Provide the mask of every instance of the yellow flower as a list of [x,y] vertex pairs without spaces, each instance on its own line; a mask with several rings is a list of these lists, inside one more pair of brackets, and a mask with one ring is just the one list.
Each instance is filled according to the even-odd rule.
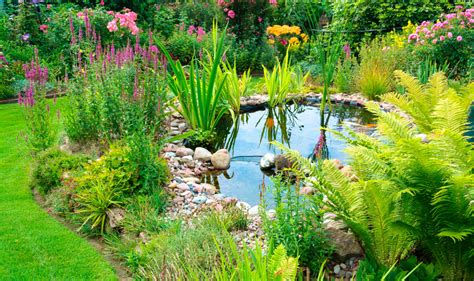
[[268,44],[273,45],[275,42],[275,40],[271,39],[269,39],[268,42]]
[[300,36],[303,41],[306,42],[308,41],[308,35],[307,35],[304,33],[303,32]]
[[296,37],[291,37],[289,41],[289,43],[290,45],[297,44],[299,43],[299,39]]

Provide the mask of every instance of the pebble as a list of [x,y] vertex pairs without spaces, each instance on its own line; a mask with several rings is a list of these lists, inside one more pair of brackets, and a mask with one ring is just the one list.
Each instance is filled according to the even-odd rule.
[[205,196],[196,196],[192,201],[193,203],[200,204],[206,203],[207,199],[207,197]]
[[167,158],[172,158],[176,156],[176,153],[174,152],[165,152],[164,157]]
[[340,273],[341,269],[339,264],[335,266],[333,271],[335,271],[333,272],[337,275]]

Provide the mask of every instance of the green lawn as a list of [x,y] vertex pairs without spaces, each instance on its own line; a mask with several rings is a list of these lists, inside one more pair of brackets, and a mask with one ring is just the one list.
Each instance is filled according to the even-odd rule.
[[0,105],[0,280],[116,280],[117,278],[111,266],[106,261],[87,241],[68,229],[51,217],[37,205],[28,186],[28,166],[31,161],[22,142],[18,137],[19,133],[25,126],[20,106],[15,104]]

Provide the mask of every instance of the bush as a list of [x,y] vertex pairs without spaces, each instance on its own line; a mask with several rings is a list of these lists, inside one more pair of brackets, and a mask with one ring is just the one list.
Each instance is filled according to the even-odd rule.
[[[409,21],[414,22],[420,22],[427,19],[433,19],[443,12],[449,10],[452,6],[451,1],[447,0],[432,1],[428,0],[411,0],[401,2],[397,0],[386,0],[378,1],[376,5],[372,0],[357,0],[355,1],[338,1],[334,6],[333,22],[332,26],[337,29],[342,26],[346,29],[356,31],[361,31],[373,29],[380,30],[378,33],[405,26]],[[368,34],[360,33],[349,33],[351,43],[359,43]],[[369,35],[373,37],[376,33],[373,32]]]
[[38,154],[34,163],[30,185],[32,188],[36,188],[40,193],[44,195],[61,186],[63,178],[66,172],[70,173],[80,170],[87,161],[88,157],[81,155],[72,155],[56,148],[51,148]]
[[271,179],[274,185],[273,193],[276,206],[276,217],[272,221],[264,217],[264,228],[267,236],[267,240],[276,245],[283,245],[288,252],[288,256],[299,257],[300,265],[309,267],[311,272],[317,272],[323,263],[331,254],[331,249],[322,226],[322,213],[318,206],[321,204],[322,196],[314,196],[310,201],[306,198],[298,194],[300,188],[284,181],[281,175]]
[[457,12],[441,16],[439,20],[435,23],[428,21],[422,22],[407,39],[411,48],[415,53],[416,60],[421,61],[428,59],[441,66],[447,64],[449,69],[448,73],[450,77],[459,79],[467,75],[472,79],[472,74],[474,67],[474,61],[472,54],[474,51],[474,22],[472,24],[474,9],[468,9],[464,11],[462,7],[458,7]]

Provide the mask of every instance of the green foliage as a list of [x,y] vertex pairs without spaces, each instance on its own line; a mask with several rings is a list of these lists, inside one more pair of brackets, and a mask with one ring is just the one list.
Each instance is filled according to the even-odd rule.
[[248,96],[249,85],[252,79],[252,77],[249,70],[243,72],[240,78],[237,72],[236,63],[232,66],[227,63],[222,66],[223,69],[220,75],[221,79],[225,79],[224,92],[222,98],[229,103],[232,108],[234,112],[238,113],[240,110],[240,98],[243,97]]
[[382,267],[366,259],[359,262],[359,266],[356,275],[356,281],[369,280],[384,280],[388,281],[403,280],[419,281],[423,280],[430,281],[438,280],[439,276],[439,272],[433,264],[423,264],[422,262],[418,263],[417,258],[413,256],[405,260],[400,261],[399,266],[392,265],[390,268],[386,267]]
[[149,195],[139,195],[133,198],[131,202],[127,207],[127,212],[124,219],[123,224],[124,231],[129,234],[138,235],[142,232],[151,233],[158,233],[167,228],[169,224],[168,220],[160,216],[165,209],[167,202],[165,193],[162,191]]
[[264,75],[264,83],[266,91],[268,95],[268,103],[270,107],[274,107],[280,104],[285,103],[288,96],[291,90],[292,80],[292,76],[294,72],[294,67],[291,66],[288,51],[281,64],[278,60],[272,71],[270,71],[263,65]]
[[190,64],[195,54],[201,47],[195,36],[190,35],[186,32],[182,31],[177,31],[172,34],[164,43],[166,49],[169,53],[172,58],[177,59],[184,65]]
[[76,213],[84,219],[81,228],[89,223],[92,229],[99,227],[102,234],[106,230],[108,218],[108,211],[115,207],[120,207],[125,204],[122,195],[125,190],[122,186],[118,185],[110,179],[103,180],[95,180],[88,182],[88,188],[81,188],[76,194],[74,199],[77,204]]
[[355,78],[358,90],[366,97],[371,100],[377,100],[382,95],[392,90],[394,86],[394,80],[393,71],[396,69],[400,69],[400,57],[402,54],[397,53],[398,49],[394,47],[385,47],[382,40],[375,39],[361,48],[360,55],[360,64]]
[[[372,0],[357,0],[355,1],[335,1],[333,7],[333,20],[332,27],[337,28],[342,27],[347,30],[360,31],[375,29],[381,32],[403,27],[410,21],[417,22],[436,18],[441,13],[449,10],[452,6],[451,1],[445,0],[434,1],[426,0],[411,0],[407,1],[387,0],[379,1],[376,6]],[[369,34],[374,37],[377,33],[354,32],[349,34],[351,43],[357,43],[361,41],[363,37]]]
[[165,85],[163,79],[156,74],[154,70],[136,60],[119,67],[111,63],[104,72],[102,65],[104,58],[90,66],[85,79],[81,76],[67,86],[69,105],[65,119],[65,130],[72,141],[83,143],[100,140],[111,141],[130,136],[136,133],[159,134],[160,125],[164,117],[163,106],[168,99],[164,89]]
[[342,38],[339,36],[334,36],[329,38],[325,38],[321,36],[318,41],[318,45],[316,47],[316,57],[317,63],[321,69],[321,74],[323,82],[323,88],[322,99],[320,107],[321,115],[322,120],[326,107],[326,103],[330,104],[329,89],[334,79],[334,74],[340,57],[342,53]]
[[354,78],[354,74],[358,66],[357,62],[355,58],[351,57],[352,58],[347,58],[343,60],[338,63],[334,80],[334,84],[338,91],[344,93],[349,93],[353,92],[355,83]]
[[474,241],[472,209],[473,158],[472,147],[464,134],[467,130],[467,120],[469,108],[473,98],[472,83],[462,91],[457,92],[449,88],[446,77],[440,72],[430,77],[430,81],[425,87],[414,78],[397,70],[396,75],[406,90],[406,95],[392,93],[384,96],[383,100],[393,104],[410,117],[409,120],[394,112],[389,113],[382,111],[376,103],[368,103],[367,108],[378,117],[378,131],[383,139],[371,137],[361,133],[349,132],[350,137],[348,151],[357,181],[350,181],[333,163],[325,161],[320,175],[310,162],[298,158],[304,170],[312,171],[320,180],[314,183],[328,199],[327,204],[331,211],[347,224],[361,241],[367,257],[380,265],[388,267],[405,256],[417,241],[421,248],[431,253],[435,265],[440,268],[444,278],[448,280],[472,279],[473,274],[472,270],[474,261],[470,252]]
[[73,155],[55,148],[51,148],[42,152],[41,152],[36,156],[31,178],[30,186],[37,189],[40,193],[45,194],[52,190],[61,186],[64,173],[69,172],[73,172],[79,170],[88,159],[86,156],[78,155]]
[[275,245],[283,245],[288,252],[289,256],[295,257],[299,257],[300,265],[305,266],[310,268],[311,272],[317,272],[323,262],[330,256],[331,252],[330,246],[327,242],[324,231],[322,227],[322,211],[317,207],[321,204],[322,196],[313,197],[311,202],[306,198],[298,194],[299,190],[298,185],[293,185],[284,181],[281,176],[272,178],[274,188],[273,192],[275,203],[276,217],[271,220],[264,216],[264,227],[268,241],[272,241]]
[[178,99],[180,103],[180,107],[176,108],[186,120],[193,130],[200,130],[204,132],[213,131],[219,121],[226,113],[230,111],[230,107],[226,104],[222,105],[221,100],[224,90],[225,79],[218,79],[218,73],[220,69],[220,65],[224,51],[224,36],[218,36],[217,26],[214,26],[212,34],[213,38],[213,47],[211,51],[207,51],[208,61],[200,62],[193,57],[188,71],[179,61],[174,61],[162,43],[158,43],[168,60],[173,73],[168,73],[168,85],[173,93]]
[[416,72],[417,79],[421,82],[420,83],[424,84],[428,83],[430,77],[436,73],[438,72],[442,72],[446,73],[448,69],[448,65],[445,63],[444,65],[438,66],[437,62],[432,62],[430,58],[425,58],[425,59],[421,61]]

